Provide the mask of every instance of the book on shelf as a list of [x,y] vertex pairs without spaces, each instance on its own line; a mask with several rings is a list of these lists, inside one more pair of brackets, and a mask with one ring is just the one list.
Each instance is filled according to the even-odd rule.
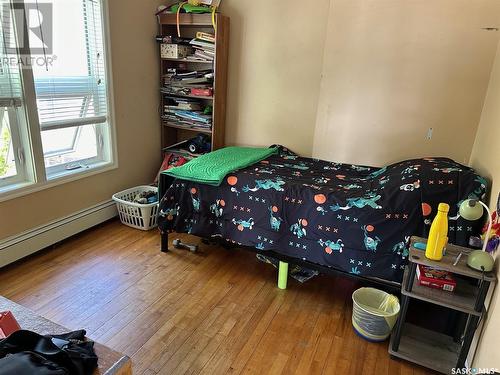
[[[213,73],[212,69],[206,69],[204,70],[183,71],[175,71],[175,74],[171,75],[171,78],[172,77],[176,77],[180,79],[190,78],[197,77],[202,77],[207,75]],[[168,73],[167,76],[170,76]]]
[[214,56],[207,53],[206,52],[208,51],[202,50],[194,50],[194,53],[188,57],[192,60],[194,60],[202,62],[213,63],[214,61]]
[[213,97],[213,88],[211,87],[192,87],[190,90],[190,95],[197,96]]
[[201,105],[198,103],[179,103],[176,105],[167,105],[166,104],[165,109],[170,110],[186,110],[201,111],[202,109]]
[[203,49],[199,48],[195,48],[194,50],[193,48],[193,55],[200,54],[206,55],[208,57],[212,59],[214,58],[215,54],[210,51]]
[[215,50],[205,48],[198,46],[191,46],[193,49],[193,51],[202,51],[212,56],[215,56]]
[[167,98],[174,102],[178,104],[191,103],[193,103],[201,105],[201,102],[195,98],[187,98],[171,96],[167,96],[166,98]]
[[196,118],[196,116],[186,116],[185,114],[179,113],[179,110],[175,110],[171,111],[166,109],[161,117],[165,120],[174,121],[185,124],[197,126],[204,128],[209,128],[211,125],[211,121],[203,121]]
[[199,57],[197,58],[203,59],[209,61],[213,61],[214,59],[214,57],[210,55],[209,55],[204,52],[200,50],[196,50],[194,54],[194,56]]
[[195,38],[190,41],[190,45],[195,46],[201,47],[203,49],[208,50],[215,51],[215,44],[213,43],[198,39]]
[[166,122],[167,126],[173,126],[178,128],[182,128],[188,130],[204,132],[208,132],[212,131],[210,126],[207,127],[201,126],[184,121],[179,121],[172,119],[166,118],[162,119]]
[[213,88],[208,85],[195,85],[193,86],[167,86],[160,88],[160,92],[166,95],[177,95],[190,96],[213,97]]
[[201,112],[191,111],[181,110],[177,110],[173,113],[177,116],[183,119],[191,120],[192,121],[199,122],[207,124],[211,124],[212,119],[212,115],[206,115]]
[[179,80],[165,78],[165,85],[180,86],[194,84],[210,83],[213,81],[209,78],[203,77],[199,77],[195,78],[190,78]]
[[169,69],[166,74],[163,75],[165,81],[165,85],[170,86],[168,85],[176,86],[190,84],[198,84],[211,83],[214,77],[213,72],[211,69],[196,71],[178,71],[174,68],[175,69]]
[[196,39],[203,41],[205,41],[211,43],[215,43],[215,35],[210,33],[202,32],[201,31],[196,33]]
[[164,105],[163,111],[165,116],[170,119],[175,119],[179,121],[188,121],[201,126],[206,126],[211,125],[212,121],[212,117],[211,113],[212,109],[210,106],[206,106],[202,111],[201,105],[197,103],[186,103],[178,102],[177,105]]

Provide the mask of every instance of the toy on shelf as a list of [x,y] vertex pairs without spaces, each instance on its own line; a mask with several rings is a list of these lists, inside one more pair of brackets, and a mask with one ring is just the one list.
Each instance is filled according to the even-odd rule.
[[220,4],[221,0],[189,0],[180,2],[169,7],[163,5],[158,7],[157,16],[165,12],[168,12],[177,14],[177,28],[178,36],[181,37],[180,28],[180,13],[183,11],[187,13],[199,14],[210,13],[212,14],[212,23],[215,31],[216,27],[215,14]]
[[489,253],[494,253],[498,249],[500,242],[500,218],[497,211],[494,211],[491,216],[491,222],[492,224],[490,234],[486,239],[488,225],[486,224],[483,229],[483,233],[481,237],[483,241],[487,241],[486,250]]
[[187,148],[191,153],[195,154],[199,154],[209,152],[211,151],[211,143],[210,139],[207,135],[203,134],[198,134],[197,136],[191,139],[187,142]]

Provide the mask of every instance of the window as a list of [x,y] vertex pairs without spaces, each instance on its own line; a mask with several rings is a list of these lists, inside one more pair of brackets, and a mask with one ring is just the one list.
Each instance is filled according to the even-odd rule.
[[111,122],[108,93],[102,0],[68,0],[32,1],[0,0],[2,25],[0,40],[1,63],[0,72],[0,195],[4,186],[16,187],[19,183],[43,184],[56,179],[112,164]]
[[2,27],[0,31],[0,58],[2,62],[0,66],[0,188],[11,185],[17,184],[28,179],[28,167],[24,156],[24,152],[27,142],[26,120],[24,108],[24,100],[22,92],[22,82],[21,71],[19,66],[4,63],[9,56],[8,49],[9,47],[8,40],[15,40],[14,29],[2,4],[0,11],[0,19]]

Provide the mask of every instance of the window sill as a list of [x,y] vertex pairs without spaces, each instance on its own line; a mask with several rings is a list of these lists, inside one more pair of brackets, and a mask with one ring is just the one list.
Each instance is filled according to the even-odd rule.
[[80,169],[71,171],[65,171],[52,176],[48,181],[39,183],[29,182],[18,183],[7,187],[0,188],[0,202],[6,201],[24,196],[61,185],[74,181],[89,177],[98,174],[107,172],[119,168],[117,163],[104,162],[95,165],[94,167],[83,170]]

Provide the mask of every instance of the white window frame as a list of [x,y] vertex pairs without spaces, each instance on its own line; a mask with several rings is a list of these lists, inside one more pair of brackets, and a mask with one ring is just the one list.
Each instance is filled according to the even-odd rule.
[[[0,178],[0,202],[5,201],[92,176],[98,174],[107,172],[118,168],[118,160],[116,138],[115,114],[111,51],[110,46],[109,11],[108,0],[101,0],[102,6],[101,22],[102,22],[105,65],[108,115],[106,123],[95,125],[98,139],[98,147],[102,148],[101,157],[78,161],[79,163],[92,162],[92,166],[88,168],[80,168],[73,170],[67,170],[64,163],[50,170],[50,179],[45,167],[43,150],[41,138],[41,130],[38,115],[33,73],[30,68],[21,69],[24,91],[24,103],[26,114],[27,124],[19,124],[20,133],[26,130],[27,134],[21,134],[24,140],[24,144],[30,145],[29,150],[21,149],[22,160],[27,164],[22,170],[22,176],[19,172],[15,179],[10,180],[8,184],[3,184]],[[2,180],[8,180],[8,177]]]
[[[72,172],[66,168],[73,164],[80,165],[79,169],[74,169],[72,173],[81,173],[88,168],[93,169],[98,166],[108,164],[107,151],[107,144],[104,140],[104,135],[109,125],[107,121],[105,123],[95,124],[91,124],[87,126],[95,126],[96,138],[98,154],[94,157],[83,159],[73,162],[69,162],[49,167],[46,167],[47,180],[53,180]],[[81,131],[81,126],[72,126],[71,129],[75,129],[75,135],[72,143],[75,144],[78,136]],[[55,155],[60,155],[64,153],[62,149],[61,152],[55,153]],[[70,148],[67,152],[71,152],[75,148]]]
[[[21,126],[18,123],[17,111],[21,109],[14,104],[7,106],[1,106],[0,111],[5,112],[0,115],[0,122],[3,122],[4,116],[8,117],[10,135],[13,152],[14,154],[18,153],[15,159],[16,175],[4,177],[0,178],[0,189],[3,187],[19,183],[27,179],[27,173],[22,152],[22,143],[20,133]],[[0,124],[0,130],[3,128]]]

